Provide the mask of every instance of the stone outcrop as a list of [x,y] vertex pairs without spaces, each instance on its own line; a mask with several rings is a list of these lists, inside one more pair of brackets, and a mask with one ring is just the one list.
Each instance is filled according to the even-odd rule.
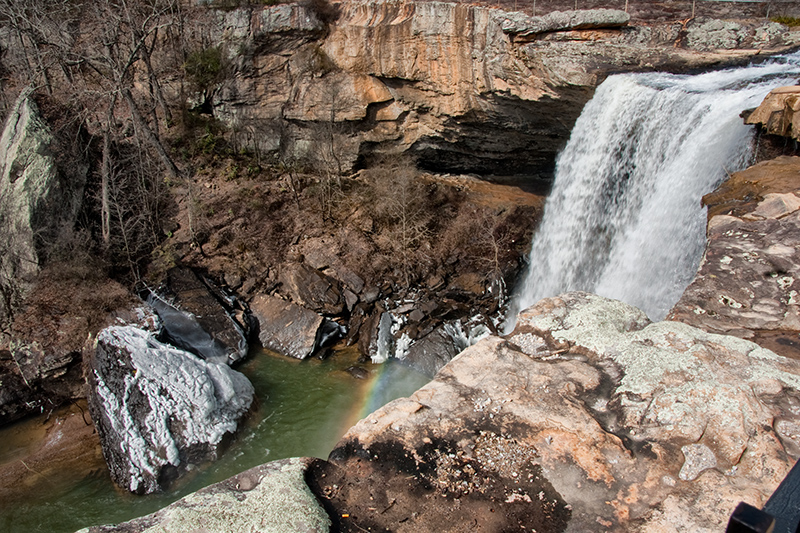
[[333,452],[319,490],[335,510],[349,513],[339,519],[343,530],[390,528],[394,531],[433,531],[445,524],[457,530],[525,527],[540,530],[596,530],[721,531],[739,500],[760,506],[785,475],[800,451],[797,429],[798,417],[790,406],[798,400],[800,364],[736,337],[714,335],[675,321],[650,324],[642,312],[625,304],[581,292],[544,300],[521,314],[516,330],[506,338],[490,337],[461,353],[439,372],[435,380],[408,398],[394,401],[353,426]]
[[90,387],[89,406],[103,445],[103,452],[115,484],[136,493],[152,493],[190,466],[216,457],[224,436],[235,431],[239,420],[248,410],[253,399],[254,390],[247,378],[223,364],[205,361],[189,353],[158,342],[150,333],[132,326],[112,326],[100,332],[88,360],[87,380]]
[[533,17],[520,13],[514,12],[506,14],[505,19],[501,23],[501,27],[504,32],[519,38],[530,38],[542,34],[575,30],[622,28],[630,22],[630,15],[624,11],[609,9],[595,9],[590,10],[563,12],[558,11],[549,13],[543,16]]
[[773,89],[755,111],[749,114],[745,120],[745,124],[753,124],[761,126],[766,133],[776,135],[800,139],[800,86],[787,86]]
[[[354,425],[325,461],[293,460],[265,465],[189,497],[149,517],[115,527],[93,528],[87,531],[140,531],[144,525],[156,524],[211,528],[222,517],[236,517],[236,524],[273,517],[274,504],[252,505],[263,494],[262,485],[273,481],[265,472],[291,472],[268,489],[276,494],[294,493],[313,519],[321,516],[310,502],[299,471],[327,512],[333,531],[498,531],[513,530],[562,531],[721,531],[740,500],[760,508],[800,455],[800,416],[794,407],[800,399],[800,362],[787,359],[744,339],[708,333],[677,321],[650,323],[644,312],[620,302],[585,293],[570,293],[543,301],[521,313],[515,330],[507,337],[488,337],[458,355],[439,372],[434,380],[409,397],[393,401]],[[290,505],[292,518],[298,506]]]
[[72,228],[80,206],[86,177],[85,173],[67,178],[60,173],[50,147],[53,137],[49,127],[41,116],[29,90],[25,90],[18,98],[9,112],[0,141],[0,323],[5,321],[13,310],[18,307],[40,269],[44,242],[54,241],[59,231]]
[[[0,347],[0,426],[29,415],[48,414],[61,405],[86,396],[82,353],[88,335],[109,324],[130,323],[154,331],[158,329],[156,317],[119,284],[110,280],[89,286],[98,294],[82,293],[86,288],[80,284],[65,283],[54,289],[40,280],[28,298],[36,300],[37,305],[28,305],[18,311],[10,328],[11,338],[5,346]],[[112,310],[102,307],[113,301]]]
[[192,269],[176,267],[168,272],[166,286],[161,293],[164,297],[151,294],[149,302],[162,319],[165,332],[173,344],[191,352],[209,361],[229,364],[247,356],[247,342],[243,328],[233,317],[231,313],[211,291],[208,285]]
[[151,515],[114,526],[97,526],[84,529],[79,533],[138,533],[144,531],[158,530],[164,533],[181,533],[189,531],[230,532],[245,532],[254,531],[276,533],[302,532],[307,533],[321,533],[330,531],[330,519],[306,484],[304,476],[313,459],[302,458],[277,461],[253,468],[229,479],[213,485],[187,496]]
[[223,45],[234,72],[212,92],[211,101],[214,115],[231,127],[236,142],[273,154],[288,163],[310,162],[329,171],[345,170],[373,155],[412,152],[422,166],[435,171],[506,175],[521,173],[546,178],[580,111],[599,82],[610,72],[652,70],[682,71],[745,61],[757,52],[755,48],[778,50],[790,44],[785,27],[774,24],[760,29],[737,23],[734,43],[713,36],[713,21],[704,21],[705,26],[687,30],[679,23],[629,27],[627,13],[611,10],[555,12],[538,18],[465,3],[385,1],[350,1],[339,4],[338,18],[325,29],[314,12],[298,5],[236,10],[218,15],[219,29],[212,37]]
[[800,241],[800,187],[796,179],[800,171],[800,157],[783,156],[736,173],[716,191],[703,198],[709,206],[709,219],[706,251],[697,275],[670,313],[670,318],[693,324],[708,331],[731,334],[752,340],[788,357],[800,358]]
[[339,332],[339,326],[323,317],[315,312],[275,296],[265,295],[258,295],[250,304],[251,311],[258,324],[258,338],[262,346],[281,354],[299,359],[303,359],[312,355],[326,339],[326,332]]

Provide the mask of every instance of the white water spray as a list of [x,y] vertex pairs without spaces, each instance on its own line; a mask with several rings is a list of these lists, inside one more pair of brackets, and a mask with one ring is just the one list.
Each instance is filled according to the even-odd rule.
[[653,321],[662,319],[694,276],[704,247],[706,209],[701,206],[701,196],[711,191],[730,173],[747,165],[752,149],[752,128],[743,125],[740,112],[757,106],[772,88],[797,82],[800,71],[800,54],[792,54],[761,65],[691,76],[680,76],[661,73],[611,76],[599,87],[577,121],[568,144],[558,158],[553,190],[546,204],[544,217],[533,241],[528,272],[508,317],[514,321],[518,311],[543,298],[571,290],[584,290],[620,300],[643,309]]

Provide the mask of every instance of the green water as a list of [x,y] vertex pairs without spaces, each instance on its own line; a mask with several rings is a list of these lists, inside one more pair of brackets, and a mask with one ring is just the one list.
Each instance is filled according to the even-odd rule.
[[[309,456],[325,458],[349,426],[366,414],[397,397],[406,396],[427,382],[427,378],[399,364],[365,365],[370,374],[367,379],[357,380],[344,369],[354,364],[357,356],[353,350],[341,350],[322,362],[316,359],[299,361],[259,350],[237,368],[252,381],[258,398],[255,410],[242,424],[236,436],[219,461],[188,474],[170,492],[138,497],[114,488],[105,469],[80,478],[50,479],[49,485],[19,493],[13,501],[0,502],[0,531],[10,533],[49,533],[72,532],[88,526],[123,522],[155,511],[191,492],[263,463],[288,457]],[[3,434],[0,430],[0,458],[3,457]]]

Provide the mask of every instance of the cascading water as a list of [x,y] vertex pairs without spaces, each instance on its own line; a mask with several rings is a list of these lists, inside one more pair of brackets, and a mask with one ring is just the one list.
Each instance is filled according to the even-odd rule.
[[619,299],[644,310],[652,320],[662,319],[694,276],[704,247],[705,208],[701,206],[701,196],[713,190],[728,173],[745,167],[752,152],[752,128],[745,126],[739,115],[743,110],[757,106],[772,88],[795,83],[800,72],[800,54],[792,54],[755,66],[690,76],[656,73],[612,76],[601,84],[577,121],[568,144],[558,158],[553,190],[546,204],[544,217],[532,243],[528,273],[508,315],[513,321],[517,312],[543,298],[571,290],[584,290]]

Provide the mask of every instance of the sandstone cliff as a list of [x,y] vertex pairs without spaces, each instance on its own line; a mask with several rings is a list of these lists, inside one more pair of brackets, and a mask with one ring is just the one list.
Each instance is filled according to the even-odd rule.
[[797,36],[774,24],[766,26],[736,24],[718,31],[735,31],[737,38],[730,42],[722,40],[705,19],[684,27],[679,23],[628,27],[629,16],[622,11],[599,10],[534,17],[481,6],[435,2],[416,3],[392,0],[379,2],[342,2],[336,21],[326,29],[314,13],[298,5],[249,10],[241,9],[222,15],[212,38],[222,43],[235,74],[215,88],[210,101],[214,115],[229,126],[236,141],[292,162],[305,160],[335,171],[349,168],[376,153],[412,152],[424,167],[439,171],[505,175],[521,173],[548,179],[557,150],[563,145],[582,107],[598,83],[610,72],[646,70],[686,71],[746,61],[761,49],[779,50],[794,42]]

